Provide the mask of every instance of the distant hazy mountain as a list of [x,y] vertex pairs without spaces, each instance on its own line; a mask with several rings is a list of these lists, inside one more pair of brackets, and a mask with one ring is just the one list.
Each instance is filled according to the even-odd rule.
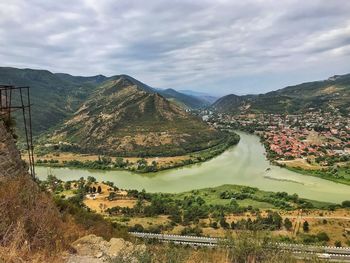
[[100,154],[145,156],[152,155],[175,155],[200,150],[216,144],[225,139],[222,133],[211,128],[200,119],[188,113],[183,109],[154,91],[144,84],[128,76],[123,75],[109,78],[94,90],[89,97],[73,115],[62,125],[58,126],[56,130],[47,137],[49,141],[54,143],[63,142],[71,146],[69,150],[80,152]]
[[199,98],[198,97],[179,92],[173,89],[166,89],[162,90],[158,89],[157,92],[162,95],[168,99],[173,101],[179,105],[185,108],[195,109],[202,108],[209,106],[211,103],[203,99]]
[[199,92],[190,90],[179,90],[179,92],[198,98],[205,101],[206,102],[210,104],[214,103],[219,97],[213,96],[209,94],[203,92]]
[[334,76],[326,80],[310,82],[288,87],[275,91],[264,94],[239,96],[235,95],[228,95],[221,98],[214,103],[212,107],[219,112],[238,113],[295,113],[318,109],[324,109],[324,110],[337,108],[340,112],[348,114],[350,111],[350,74],[342,75]]

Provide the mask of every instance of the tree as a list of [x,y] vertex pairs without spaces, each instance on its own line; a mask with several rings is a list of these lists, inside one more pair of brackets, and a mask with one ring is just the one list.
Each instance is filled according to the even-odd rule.
[[96,182],[96,178],[95,178],[92,176],[88,176],[87,179],[88,183],[91,183],[89,184]]
[[285,218],[284,223],[285,228],[289,231],[290,231],[292,227],[292,223],[289,218]]
[[308,221],[304,221],[303,226],[303,230],[304,232],[308,232],[309,230],[309,225]]
[[215,221],[211,223],[210,226],[215,229],[219,228],[218,227],[217,222],[216,223]]
[[145,168],[147,165],[147,161],[143,158],[138,160],[137,159],[138,169],[140,169]]
[[97,191],[100,195],[101,194],[102,190],[101,186],[99,185],[97,189]]
[[116,198],[117,194],[114,192],[110,192],[108,198],[109,201],[114,200]]
[[70,190],[71,188],[71,182],[67,181],[66,183],[65,181],[64,188],[66,190]]
[[221,217],[220,220],[220,226],[225,229],[229,228],[230,225],[226,222],[225,217]]
[[231,227],[231,229],[235,229],[236,227],[236,225],[234,221],[232,221],[230,225]]
[[342,202],[342,206],[345,208],[350,208],[350,200],[347,200]]
[[115,166],[119,168],[122,168],[126,166],[126,163],[125,163],[123,158],[121,157],[117,157],[115,161]]

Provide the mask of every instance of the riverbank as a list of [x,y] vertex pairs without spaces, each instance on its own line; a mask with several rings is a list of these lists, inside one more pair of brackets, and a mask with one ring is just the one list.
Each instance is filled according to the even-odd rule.
[[185,154],[187,155],[168,157],[146,157],[142,158],[132,157],[114,157],[93,155],[88,155],[69,153],[54,153],[41,156],[37,156],[36,164],[39,166],[50,167],[62,167],[86,169],[101,170],[125,170],[140,173],[156,172],[169,169],[182,167],[193,164],[201,163],[209,160],[219,155],[229,148],[239,143],[240,137],[235,133],[230,133],[226,141],[217,145],[201,151]]
[[304,175],[317,177],[323,179],[347,185],[350,185],[350,176],[349,169],[345,168],[337,168],[340,170],[336,173],[339,173],[340,175],[336,177],[335,176],[331,169],[319,170],[311,170],[303,169],[299,167],[283,166],[285,168],[291,171],[296,172],[297,172]]
[[[294,242],[313,243],[327,242],[331,244],[337,241],[341,241],[343,245],[349,242],[347,236],[343,234],[345,229],[350,226],[348,202],[344,201],[342,205],[303,199],[297,195],[280,192],[275,193],[263,191],[257,188],[235,185],[225,185],[173,194],[165,193],[151,193],[144,191],[121,189],[118,184],[110,182],[97,182],[95,178],[90,177],[85,180],[81,179],[74,181],[64,182],[55,177],[51,177],[45,182],[41,182],[42,186],[48,189],[61,199],[78,201],[91,210],[103,216],[110,221],[128,227],[129,231],[176,234],[187,235],[191,234],[217,236],[223,236],[230,230],[262,230],[269,231],[277,237],[283,239],[287,238]],[[306,220],[309,224],[307,230],[301,225]],[[320,236],[320,232],[327,233]]]
[[314,163],[307,162],[307,160],[300,158],[293,159],[289,160],[283,160],[283,161],[275,159],[275,152],[270,149],[270,145],[263,137],[261,132],[257,132],[245,129],[240,129],[241,131],[249,133],[259,137],[261,143],[264,147],[266,152],[266,157],[268,161],[272,164],[289,170],[303,175],[317,177],[322,179],[331,181],[347,185],[350,185],[350,162],[341,163],[331,166],[322,166],[318,164]]
[[44,180],[49,174],[53,174],[58,178],[64,181],[77,180],[82,177],[86,178],[90,176],[94,177],[99,181],[111,181],[125,189],[135,189],[140,190],[144,189],[148,192],[177,193],[210,187],[214,187],[226,184],[235,184],[256,187],[265,191],[283,191],[291,194],[295,193],[304,198],[328,202],[339,203],[345,200],[349,199],[350,186],[336,183],[316,177],[303,175],[274,165],[271,165],[264,155],[265,151],[257,136],[237,131],[241,138],[239,143],[234,147],[230,148],[223,153],[212,159],[198,164],[190,165],[179,168],[166,170],[155,173],[137,173],[125,170],[96,170],[69,168],[48,168],[40,166],[36,167],[36,174],[39,179]]

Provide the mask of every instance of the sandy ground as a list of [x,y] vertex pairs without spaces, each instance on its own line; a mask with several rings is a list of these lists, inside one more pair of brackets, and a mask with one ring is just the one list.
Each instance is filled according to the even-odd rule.
[[304,159],[298,158],[298,159],[282,161],[277,161],[278,163],[283,164],[284,164],[289,167],[293,167],[295,168],[299,167],[303,169],[310,170],[318,170],[325,167],[323,167],[318,165],[310,164]]
[[126,199],[120,199],[109,201],[107,198],[112,189],[108,186],[104,184],[100,183],[95,183],[91,185],[96,187],[101,186],[102,191],[101,194],[95,194],[95,198],[90,197],[86,197],[84,201],[84,204],[92,210],[97,212],[99,213],[103,213],[106,209],[118,206],[123,207],[127,207],[131,208],[135,205],[137,201],[136,199],[128,198],[126,197],[127,193],[126,191],[117,191],[117,194],[125,196]]

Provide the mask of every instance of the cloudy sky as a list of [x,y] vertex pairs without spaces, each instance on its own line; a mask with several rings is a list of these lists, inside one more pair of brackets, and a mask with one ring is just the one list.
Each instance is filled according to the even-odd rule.
[[231,93],[241,94],[252,93],[259,93],[306,81],[323,79],[335,74],[350,73],[350,0],[310,0],[306,1],[294,0],[197,0],[178,1],[174,0],[19,0],[0,0],[0,66],[24,67],[46,69],[55,72],[64,72],[76,75],[89,75],[104,74],[108,76],[124,73],[132,76],[154,87],[163,88],[189,89],[221,95]]

